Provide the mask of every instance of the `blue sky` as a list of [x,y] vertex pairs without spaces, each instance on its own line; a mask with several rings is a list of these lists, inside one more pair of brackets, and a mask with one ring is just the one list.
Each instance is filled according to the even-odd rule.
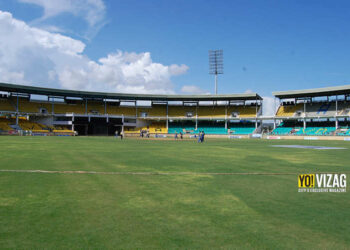
[[[32,0],[25,1],[10,0],[0,2],[0,10],[11,13],[14,19],[23,21],[29,26],[61,34],[85,44],[83,55],[96,62],[101,58],[118,51],[140,53],[149,52],[154,62],[164,65],[185,65],[189,68],[184,72],[169,77],[173,91],[180,94],[182,86],[196,86],[205,92],[214,92],[214,78],[208,74],[208,49],[224,49],[224,75],[219,76],[219,93],[235,93],[249,91],[257,92],[264,96],[271,96],[271,91],[323,87],[350,84],[350,73],[348,66],[350,35],[350,1],[262,1],[236,1],[162,0],[125,0],[101,1],[104,6],[101,17],[96,24],[89,24],[83,10],[63,11],[44,18],[45,8],[40,1]],[[31,82],[30,75],[25,78]],[[66,88],[68,84],[59,86]]]

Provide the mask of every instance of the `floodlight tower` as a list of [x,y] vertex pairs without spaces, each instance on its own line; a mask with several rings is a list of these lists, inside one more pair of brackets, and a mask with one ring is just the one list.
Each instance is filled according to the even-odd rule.
[[223,50],[221,49],[219,50],[209,50],[209,74],[211,74],[215,75],[215,93],[217,96],[217,90],[218,90],[217,86],[218,82],[218,74],[223,74]]

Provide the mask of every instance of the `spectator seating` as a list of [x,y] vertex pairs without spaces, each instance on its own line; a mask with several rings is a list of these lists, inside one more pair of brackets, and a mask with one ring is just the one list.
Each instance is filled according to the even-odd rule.
[[168,130],[166,128],[166,123],[164,122],[153,122],[147,126],[135,128],[133,127],[125,127],[124,130],[125,133],[139,133],[142,131],[149,131],[149,133],[154,134],[163,134],[168,133]]
[[[87,107],[85,101],[81,100],[66,100],[61,102],[57,101],[53,103],[45,100],[29,100],[29,98],[19,97],[18,100],[18,110],[22,113],[52,113],[52,111],[57,114],[75,113],[76,114],[105,114],[105,112],[111,115],[123,115],[129,117],[142,117],[166,117],[167,106],[163,104],[154,104],[148,107],[139,107],[122,105],[122,106],[117,105],[107,102],[106,104],[102,101],[88,100]],[[188,118],[197,116],[201,118],[228,118],[235,117],[239,118],[254,117],[256,116],[256,108],[254,105],[240,106],[208,105],[193,106],[173,105],[168,105],[168,117],[173,118]],[[9,97],[5,98],[0,98],[0,111],[16,111],[17,97]]]
[[197,134],[202,131],[207,134],[227,134],[229,130],[225,129],[225,128],[223,123],[219,123],[201,122],[198,125],[197,129],[195,129],[195,124],[190,122],[186,122],[188,123],[170,123],[169,126],[168,133],[172,134],[177,133],[196,134]]
[[[305,107],[306,113],[304,111],[304,103],[292,104],[287,104],[281,105],[276,113],[277,118],[278,117],[333,117],[337,115],[350,115],[350,102],[340,101],[338,103],[338,107],[336,107],[335,100],[331,102],[319,102],[307,103]],[[338,112],[335,111],[338,110]]]
[[295,131],[295,135],[303,135],[316,136],[329,135],[333,135],[333,132],[335,132],[335,127],[308,127],[304,129],[304,128],[301,129],[296,132]]
[[168,115],[169,117],[180,118],[191,117],[195,117],[196,115],[196,106],[184,106],[180,105],[178,106],[172,105],[168,107]]
[[276,114],[276,116],[281,117],[291,117],[295,115],[297,111],[302,111],[303,109],[303,104],[293,104],[289,105],[286,105],[280,106]]
[[234,127],[236,128],[231,128],[230,131],[231,134],[240,135],[245,135],[252,134],[254,132],[255,128],[256,127]]
[[[230,117],[246,118],[251,117],[256,117],[257,112],[256,111],[256,106],[254,105],[250,106],[230,106],[228,107],[227,116]],[[258,112],[260,108],[261,107],[258,107]]]
[[335,126],[330,122],[315,122],[307,123],[307,126],[304,130],[303,125],[301,122],[282,122],[277,128],[273,130],[272,134],[277,135],[302,135],[313,136],[330,135],[334,135],[336,131]]
[[230,134],[237,135],[245,135],[252,134],[255,130],[255,123],[251,122],[249,122],[243,121],[245,122],[241,122],[229,123],[230,130]]
[[9,125],[9,120],[5,118],[0,118],[0,131],[8,131],[13,130]]

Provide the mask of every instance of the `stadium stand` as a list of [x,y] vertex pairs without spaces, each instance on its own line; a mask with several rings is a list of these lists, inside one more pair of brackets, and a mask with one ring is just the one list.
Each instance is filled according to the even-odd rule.
[[149,133],[156,134],[167,134],[168,132],[168,128],[167,130],[165,122],[153,122],[149,124],[149,125],[141,127],[126,127],[124,130],[125,133],[129,134],[138,133],[138,134],[142,131],[148,131]]
[[[14,118],[15,123],[10,125],[8,121],[1,123],[1,129],[8,132],[10,128],[16,131],[28,131],[52,134],[76,131],[80,135],[115,135],[123,131],[127,134],[133,134],[148,131],[152,134],[162,134],[182,132],[193,135],[203,130],[206,134],[225,135],[229,133],[228,124],[229,120],[251,119],[255,123],[262,104],[262,98],[256,93],[221,95],[144,95],[117,93],[106,93],[55,89],[0,83],[0,113],[10,117],[24,116],[29,119],[18,121]],[[233,133],[247,134],[255,129],[243,127],[237,127]],[[175,124],[186,120],[188,124],[168,126],[169,124]],[[143,102],[151,103],[150,107],[138,105]]]
[[211,135],[217,134],[215,135],[222,134],[227,134],[229,129],[225,129],[225,127],[224,123],[212,122],[199,122],[196,130],[195,123],[187,121],[185,122],[180,122],[170,123],[169,126],[168,133],[171,134],[179,133],[188,134],[198,134],[199,132],[203,132],[207,134],[213,134]]
[[349,129],[350,107],[349,97],[350,93],[350,85],[304,90],[286,91],[274,92],[275,97],[280,98],[281,104],[275,115],[275,121],[278,120],[283,121],[274,129],[271,134],[278,135],[289,135],[312,136],[333,136],[337,135],[342,136],[346,136],[350,135]]
[[9,123],[9,120],[5,118],[0,118],[0,130],[3,131],[7,131],[14,130],[10,127]]
[[202,118],[225,118],[226,114],[226,110],[227,110],[225,106],[218,106],[214,105],[212,106],[199,106],[198,109],[198,116]]
[[306,135],[313,136],[330,135],[334,135],[334,133],[336,129],[335,127],[308,127],[304,129],[304,128],[299,129],[298,131],[293,134],[297,135]]
[[260,106],[259,108],[258,106],[258,112],[257,112],[255,104],[250,106],[229,106],[228,109],[228,117],[234,117],[243,118],[256,117],[257,113],[259,113]]
[[149,107],[138,107],[137,109],[138,117],[145,117],[143,118],[150,117],[166,117],[166,105],[153,105]]
[[306,128],[303,128],[303,124],[300,122],[282,122],[277,128],[273,130],[272,134],[275,135],[296,135],[317,136],[335,135],[336,129],[332,123],[330,122],[313,122],[307,123],[307,124]]
[[230,134],[237,135],[247,135],[252,134],[255,130],[255,124],[251,122],[239,122],[237,123],[231,123],[229,124],[230,130]]
[[16,118],[11,117],[13,118],[0,117],[0,131],[3,132],[8,132],[17,130],[18,131],[23,131],[33,133],[39,133],[42,135],[54,134],[59,135],[63,134],[68,135],[73,135],[74,131],[66,127],[62,126],[47,126],[36,122],[30,121],[27,118],[23,117],[19,117],[18,120],[18,125],[16,125]]
[[178,118],[195,117],[196,115],[197,106],[177,106],[173,105],[168,107],[168,116],[172,118]]
[[[280,106],[276,114],[277,117],[333,117],[337,115],[345,115],[349,114],[350,110],[350,102],[339,102],[336,110],[336,104],[333,100],[333,102],[320,102],[306,103],[305,108],[306,112],[304,112],[304,104],[300,103],[296,104],[284,104]],[[336,112],[337,110],[338,108],[338,112]]]
[[303,112],[303,104],[287,104],[280,106],[276,114],[277,117],[291,117],[295,116],[297,111],[302,112]]
[[340,127],[335,131],[336,135],[341,136],[350,136],[350,130],[348,126],[344,126]]

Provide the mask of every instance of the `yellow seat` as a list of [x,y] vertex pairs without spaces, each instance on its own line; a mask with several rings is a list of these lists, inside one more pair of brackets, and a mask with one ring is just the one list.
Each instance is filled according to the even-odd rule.
[[295,112],[303,108],[303,104],[297,104],[295,105],[280,106],[276,114],[276,116],[283,117],[289,117],[294,116]]

